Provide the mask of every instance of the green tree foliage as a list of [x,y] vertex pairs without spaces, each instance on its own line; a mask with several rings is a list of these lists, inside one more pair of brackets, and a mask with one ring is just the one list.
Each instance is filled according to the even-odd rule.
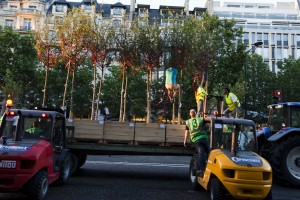
[[[31,82],[33,82],[35,78],[35,70],[37,66],[37,55],[36,50],[34,47],[35,42],[34,38],[31,34],[23,35],[22,36],[18,33],[13,32],[11,29],[2,30],[0,26],[0,89],[1,91],[5,87],[7,88],[11,86],[6,86],[7,82],[5,80],[8,70],[13,75],[9,77],[13,80],[10,80],[16,83],[19,89],[17,93],[15,93],[14,98],[17,98],[15,104],[16,105],[21,104],[27,101],[25,96],[31,89],[29,86]],[[18,92],[18,98],[16,95]]]
[[272,89],[281,89],[283,92],[283,101],[300,101],[300,86],[299,88],[300,82],[299,76],[300,74],[300,58],[296,59],[298,60],[294,60],[291,58],[287,58],[289,59],[284,59],[283,61],[279,62],[277,66],[280,71],[278,73],[278,80]]

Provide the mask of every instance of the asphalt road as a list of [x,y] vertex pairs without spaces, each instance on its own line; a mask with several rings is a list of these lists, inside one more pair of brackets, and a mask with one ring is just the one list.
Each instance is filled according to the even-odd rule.
[[[193,200],[198,199],[205,200],[209,200],[209,192],[203,191],[192,191],[189,184],[188,171],[189,157],[159,156],[89,156],[86,163],[75,176],[71,177],[67,185],[61,186],[50,186],[46,200],[174,200],[178,199],[183,200]],[[273,186],[273,200],[300,200],[300,190],[298,189],[287,187],[275,182]],[[14,200],[29,199],[25,196],[18,194],[0,194],[0,200]]]

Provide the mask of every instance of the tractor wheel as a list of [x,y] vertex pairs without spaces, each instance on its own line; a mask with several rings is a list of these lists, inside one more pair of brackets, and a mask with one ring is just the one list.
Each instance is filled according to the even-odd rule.
[[287,138],[279,142],[275,143],[271,146],[270,157],[269,161],[270,161],[273,170],[276,177],[280,179],[281,181],[282,182],[289,185],[300,186],[300,137],[299,135],[295,135]]
[[70,166],[70,174],[71,176],[74,175],[79,168],[78,166],[79,166],[78,156],[73,152],[70,152],[71,163]]
[[48,181],[48,173],[46,172],[47,171],[41,170],[31,179],[27,186],[28,190],[28,193],[30,197],[30,199],[37,200],[43,200],[45,197],[48,191],[49,182]]
[[211,185],[210,192],[211,200],[223,200],[224,198],[223,186],[221,182],[220,182],[218,178],[212,178],[211,181]]
[[61,164],[61,169],[60,173],[59,182],[61,184],[65,184],[67,181],[70,175],[71,165],[71,156],[69,152],[67,152],[64,159]]
[[200,188],[198,183],[197,180],[196,172],[197,168],[197,159],[194,155],[191,159],[190,164],[189,170],[189,174],[191,185],[193,190],[198,190]]
[[77,158],[79,158],[78,163],[78,168],[82,167],[85,163],[87,159],[87,154],[79,154],[81,155]]

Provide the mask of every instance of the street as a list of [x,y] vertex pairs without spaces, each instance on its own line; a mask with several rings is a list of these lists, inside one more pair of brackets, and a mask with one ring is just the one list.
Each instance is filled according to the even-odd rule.
[[[88,156],[88,160],[75,176],[71,177],[67,185],[61,186],[52,185],[49,189],[46,200],[58,200],[62,199],[67,200],[128,200],[172,200],[176,199],[187,200],[193,200],[197,199],[208,200],[210,197],[209,192],[203,191],[195,191],[191,190],[189,183],[188,171],[189,157],[167,156]],[[296,200],[300,199],[299,189],[292,188],[283,186],[277,183],[273,184],[273,199],[280,200]],[[26,196],[19,194],[0,194],[0,200],[17,200],[26,199]]]

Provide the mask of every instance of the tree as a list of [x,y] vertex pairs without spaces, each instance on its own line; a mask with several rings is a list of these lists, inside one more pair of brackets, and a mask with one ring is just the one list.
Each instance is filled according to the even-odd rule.
[[[68,72],[71,71],[72,73],[72,77],[70,107],[70,113],[69,117],[73,119],[73,96],[74,88],[75,74],[77,67],[81,65],[85,60],[88,54],[88,48],[91,36],[90,33],[91,33],[92,21],[91,16],[84,12],[83,8],[76,9],[78,8],[73,8],[73,10],[66,15],[63,20],[56,20],[56,26],[58,30],[60,42],[60,46],[62,50],[62,54],[63,58],[67,61]],[[64,108],[67,86],[68,80],[68,76],[67,74],[63,103]]]
[[147,18],[142,19],[138,18],[133,22],[133,27],[135,36],[135,40],[137,44],[138,53],[137,54],[141,59],[140,70],[147,72],[147,117],[146,122],[149,123],[151,116],[151,93],[152,73],[154,69],[159,69],[164,50],[164,45],[165,45],[164,41],[162,37],[163,35],[163,31],[159,25],[154,19],[152,25]]
[[42,107],[45,107],[47,84],[48,76],[50,68],[54,68],[61,57],[61,50],[59,45],[58,36],[57,38],[55,31],[53,36],[53,31],[50,31],[50,27],[48,26],[49,20],[50,19],[46,19],[45,22],[46,26],[42,29],[36,32],[35,36],[36,40],[36,44],[38,52],[38,57],[39,59],[43,64],[45,68],[45,78],[44,83],[43,96]]

